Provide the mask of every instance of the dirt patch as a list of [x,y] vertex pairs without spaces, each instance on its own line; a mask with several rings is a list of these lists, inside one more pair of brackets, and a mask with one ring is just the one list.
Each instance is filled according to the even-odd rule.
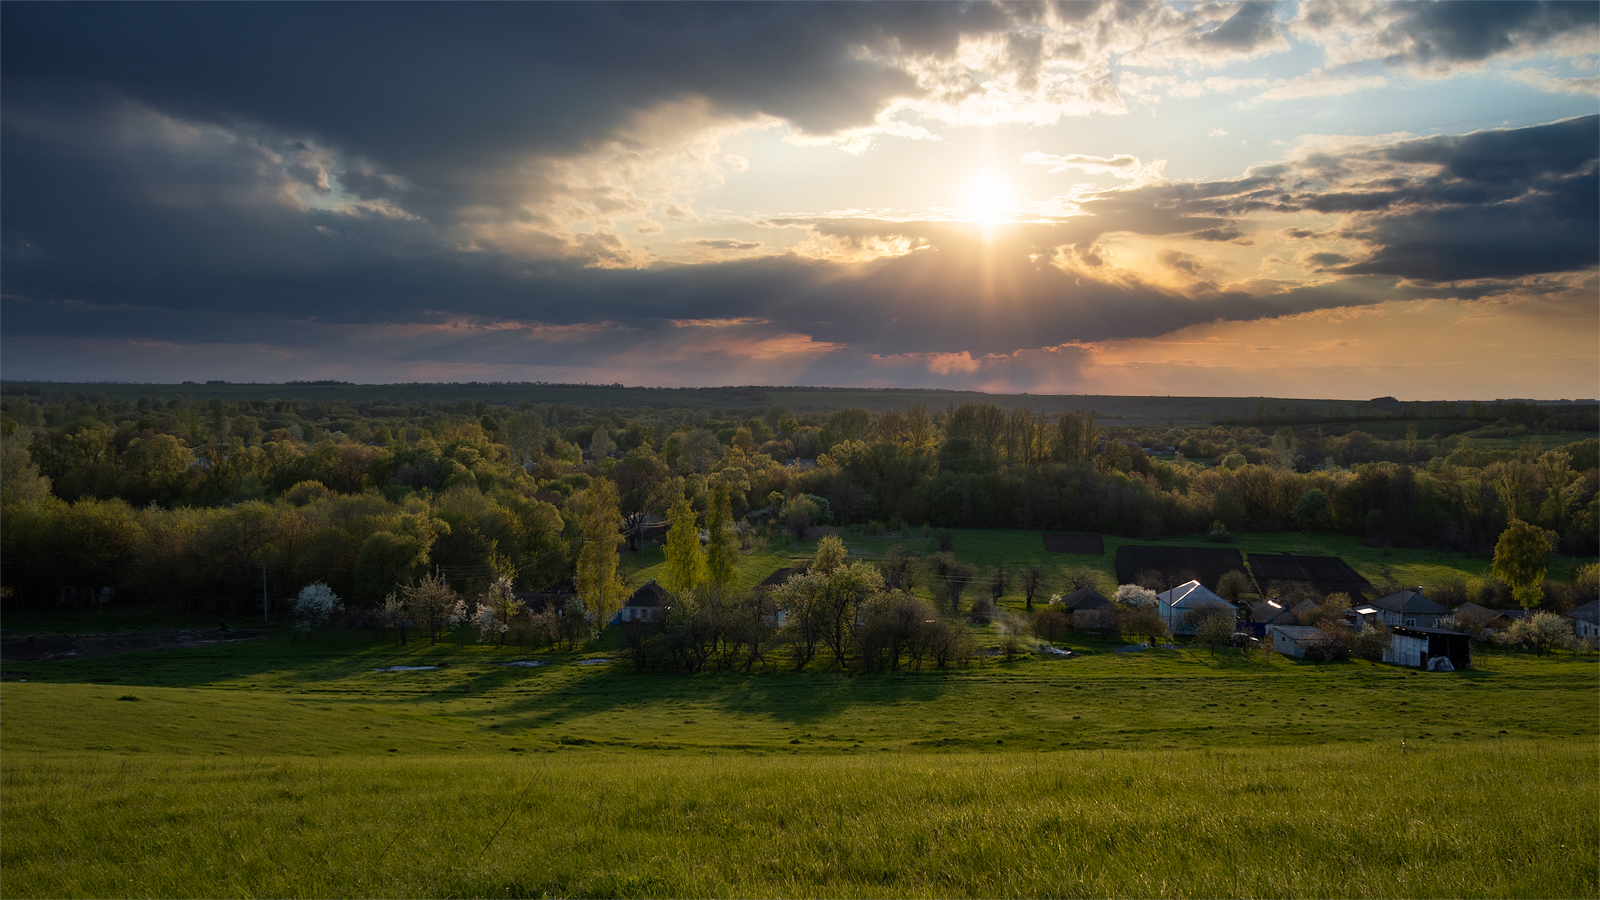
[[1323,594],[1344,592],[1355,598],[1376,596],[1376,591],[1372,585],[1343,560],[1339,557],[1251,553],[1248,557],[1252,572],[1263,590],[1272,582],[1305,582]]
[[1119,584],[1135,583],[1141,573],[1150,570],[1158,571],[1171,587],[1196,577],[1205,587],[1214,589],[1223,574],[1233,569],[1244,570],[1242,554],[1236,549],[1220,548],[1175,547],[1152,545],[1124,545],[1118,550],[1115,566]]
[[44,660],[85,658],[130,652],[195,648],[219,643],[258,639],[264,632],[260,630],[227,630],[172,629],[134,632],[79,634],[48,634],[8,636],[0,640],[0,662],[9,663]]

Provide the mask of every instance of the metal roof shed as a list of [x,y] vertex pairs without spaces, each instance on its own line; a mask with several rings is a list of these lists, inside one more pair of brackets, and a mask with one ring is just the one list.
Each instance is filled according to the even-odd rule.
[[1390,645],[1384,652],[1383,662],[1426,669],[1430,661],[1441,657],[1448,658],[1455,669],[1464,669],[1471,666],[1469,635],[1437,628],[1414,626],[1395,626],[1392,631]]

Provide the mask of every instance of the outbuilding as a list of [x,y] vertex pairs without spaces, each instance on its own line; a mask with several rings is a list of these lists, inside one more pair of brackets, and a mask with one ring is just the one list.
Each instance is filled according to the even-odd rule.
[[1448,659],[1453,669],[1464,669],[1470,667],[1470,640],[1468,635],[1439,628],[1412,626],[1396,626],[1392,630],[1388,647],[1384,650],[1383,661],[1392,664],[1427,669],[1433,660]]
[[1320,659],[1325,634],[1318,628],[1310,626],[1288,625],[1273,625],[1268,628],[1272,638],[1274,650],[1283,655],[1301,659]]

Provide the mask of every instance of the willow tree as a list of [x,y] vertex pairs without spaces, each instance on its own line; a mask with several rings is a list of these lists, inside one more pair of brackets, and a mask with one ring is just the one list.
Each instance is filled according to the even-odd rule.
[[608,479],[598,479],[588,495],[582,521],[583,546],[579,554],[577,573],[579,598],[584,602],[597,630],[602,629],[620,610],[625,600],[626,589],[618,576],[618,548],[624,541],[621,531],[622,520],[616,487]]

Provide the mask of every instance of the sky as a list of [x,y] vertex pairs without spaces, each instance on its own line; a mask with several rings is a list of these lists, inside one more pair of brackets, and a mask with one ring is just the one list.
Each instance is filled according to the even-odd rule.
[[1001,392],[1431,399],[1586,398],[1600,394],[1600,3],[583,3],[0,3],[0,11],[0,378],[76,381],[536,381],[668,386],[791,385],[952,388]]

